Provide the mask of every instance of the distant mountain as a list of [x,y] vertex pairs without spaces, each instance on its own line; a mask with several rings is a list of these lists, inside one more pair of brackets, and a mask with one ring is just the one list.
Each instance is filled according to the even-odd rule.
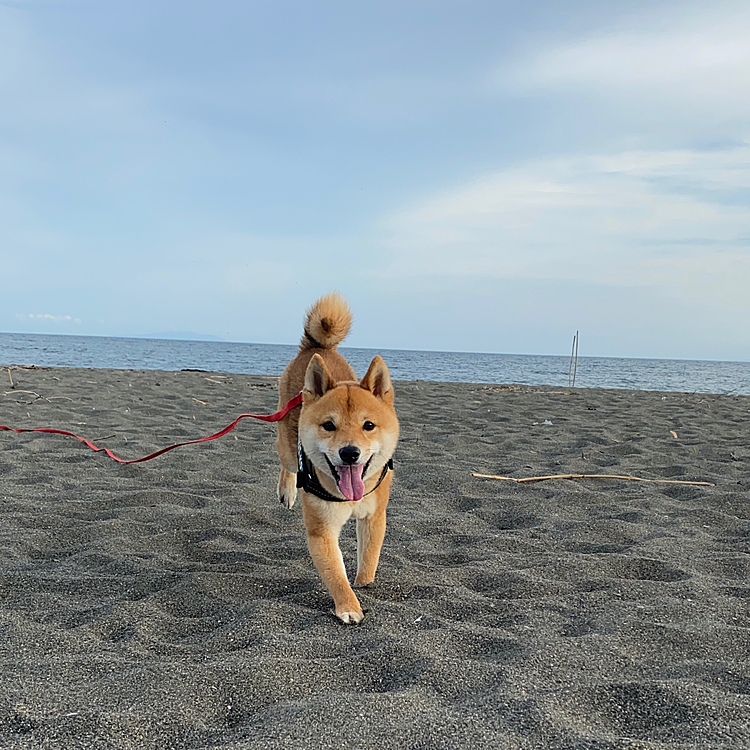
[[219,342],[225,340],[220,337],[209,334],[202,334],[190,331],[169,331],[145,334],[135,335],[132,338],[161,339],[195,341],[214,341]]

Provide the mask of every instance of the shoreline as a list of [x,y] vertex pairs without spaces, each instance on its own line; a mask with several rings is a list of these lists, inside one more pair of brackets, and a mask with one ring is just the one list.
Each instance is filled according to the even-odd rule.
[[[247,420],[222,440],[178,449],[143,465],[121,466],[64,436],[0,434],[0,633],[0,745],[10,750],[46,747],[317,748],[595,748],[736,748],[750,743],[750,396],[396,380],[396,406],[402,426],[386,538],[376,583],[358,593],[368,614],[359,628],[338,623],[307,552],[299,505],[287,512],[274,498],[277,472],[273,425]],[[38,368],[11,370],[17,388],[3,387],[0,422],[10,426],[71,429],[127,458],[215,431],[243,413],[276,411],[276,377],[180,371]],[[472,477],[472,472],[515,477],[569,473],[623,474],[713,482],[714,487],[568,479],[523,484]],[[353,526],[342,532],[342,551],[350,573],[356,557]]]
[[[476,388],[493,391],[526,391],[570,394],[602,391],[606,392],[639,394],[637,393],[679,396],[750,398],[750,394],[737,391],[722,392],[669,390],[653,388],[637,388],[594,386],[572,386],[550,383],[537,383],[474,381],[452,380],[400,379],[393,377],[394,383],[406,385],[417,384],[440,386],[448,386]],[[62,365],[13,364],[0,364],[0,373],[5,372],[8,376],[8,371],[61,370],[65,372],[116,373],[133,373],[171,376],[186,373],[195,373],[207,376],[216,375],[227,378],[264,379],[277,382],[281,375],[258,373],[246,373],[223,370],[211,370],[193,367],[177,369],[122,367],[86,367]],[[728,364],[746,364],[743,362],[726,362]],[[721,365],[725,362],[716,361]],[[689,360],[674,360],[688,362]]]
[[[297,346],[167,340],[121,339],[82,340],[74,343],[62,341],[25,342],[0,334],[0,357],[18,362],[33,362],[40,366],[60,366],[177,371],[198,368],[210,371],[243,374],[279,375],[296,352]],[[388,364],[394,380],[426,379],[431,382],[481,382],[489,384],[517,382],[533,385],[556,384],[567,388],[570,357],[566,355],[515,355],[511,354],[367,349],[342,346],[342,351],[357,372],[364,373],[375,353],[381,354]],[[732,361],[594,357],[582,355],[578,359],[577,386],[625,389],[645,389],[675,392],[743,393],[750,396],[750,362]]]

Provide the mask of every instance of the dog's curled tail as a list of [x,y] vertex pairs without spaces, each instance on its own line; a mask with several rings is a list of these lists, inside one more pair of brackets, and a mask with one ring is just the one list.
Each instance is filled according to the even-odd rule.
[[336,292],[332,292],[318,299],[307,311],[304,326],[304,332],[300,345],[300,351],[316,348],[330,349],[335,347],[348,335],[352,322],[352,314],[348,304],[344,298]]

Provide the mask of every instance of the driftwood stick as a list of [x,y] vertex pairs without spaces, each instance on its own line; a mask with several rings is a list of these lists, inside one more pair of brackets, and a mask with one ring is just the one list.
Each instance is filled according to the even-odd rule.
[[714,483],[699,481],[671,480],[665,479],[651,479],[626,475],[586,474],[563,474],[520,478],[516,478],[496,475],[490,475],[472,472],[472,475],[476,477],[510,481],[518,483],[522,483],[542,481],[554,479],[587,479],[591,478],[604,479],[614,479],[645,482],[652,483],[661,483],[687,485],[710,486],[715,486]]
[[44,397],[34,391],[28,390],[15,390],[2,392],[4,396],[17,394],[21,393],[25,393],[33,395],[38,399],[43,399]]

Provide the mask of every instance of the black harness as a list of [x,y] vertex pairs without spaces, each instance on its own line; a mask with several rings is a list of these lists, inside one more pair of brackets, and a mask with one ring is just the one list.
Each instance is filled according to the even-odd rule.
[[[310,493],[323,500],[334,502],[351,502],[343,497],[338,497],[327,491],[320,483],[317,477],[314,466],[302,447],[301,442],[298,442],[298,468],[296,486]],[[383,481],[388,471],[393,469],[393,459],[391,458],[384,466],[379,479],[377,483],[373,489],[366,493],[365,496],[370,494],[376,490]]]

